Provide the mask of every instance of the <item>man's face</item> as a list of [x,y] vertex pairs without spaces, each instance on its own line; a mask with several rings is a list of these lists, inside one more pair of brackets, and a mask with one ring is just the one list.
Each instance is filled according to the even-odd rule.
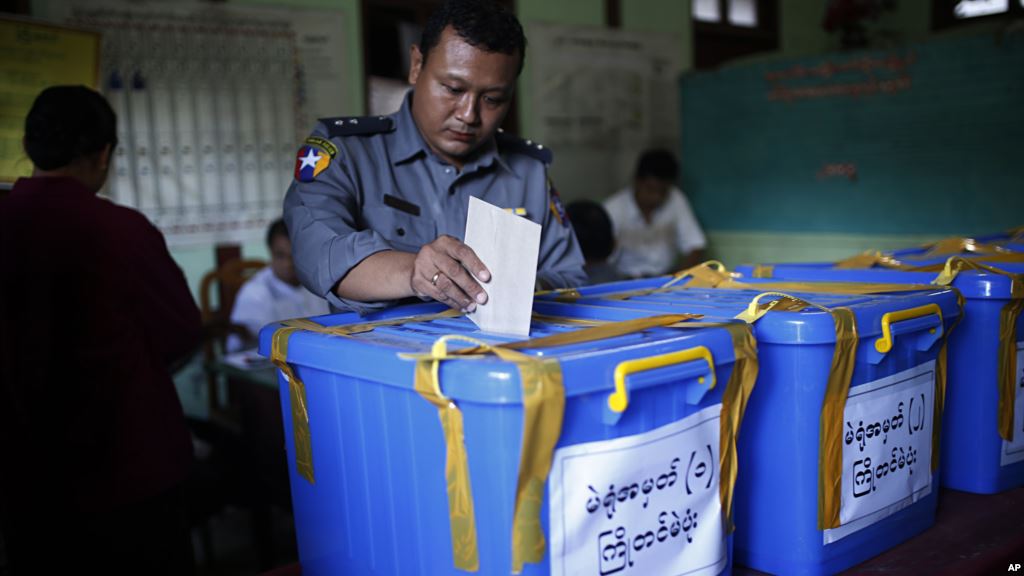
[[649,216],[661,206],[665,201],[671,186],[671,182],[652,177],[636,179],[634,185],[634,193],[637,206],[645,216]]
[[270,247],[271,261],[270,265],[273,273],[279,279],[284,282],[294,286],[300,285],[293,264],[291,243],[288,237],[282,234],[277,234],[272,238]]
[[415,87],[412,114],[418,129],[431,149],[443,160],[461,168],[477,149],[491,138],[500,125],[509,109],[521,56],[483,51],[465,42],[451,27],[447,27],[425,61],[417,46],[413,46],[409,82]]

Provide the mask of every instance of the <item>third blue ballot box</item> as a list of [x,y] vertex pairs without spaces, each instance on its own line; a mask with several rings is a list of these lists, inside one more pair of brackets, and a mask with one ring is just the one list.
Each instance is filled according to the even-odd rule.
[[474,573],[490,575],[651,574],[723,574],[731,571],[730,502],[738,471],[735,444],[758,366],[750,328],[741,322],[703,323],[694,315],[645,315],[622,320],[615,312],[578,315],[568,308],[556,315],[534,316],[529,339],[483,334],[466,318],[431,303],[393,309],[373,315],[337,314],[267,326],[261,333],[260,351],[278,365],[299,554],[304,576],[344,574],[419,576]]
[[[945,280],[965,298],[964,316],[949,340],[949,377],[943,421],[941,468],[943,485],[958,490],[984,494],[996,493],[1024,485],[1024,322],[1019,321],[1024,305],[1024,264],[1002,263],[955,259],[951,262]],[[814,264],[783,264],[757,267],[760,274],[778,281],[928,284],[940,278],[940,273],[877,269],[838,269],[824,263]],[[736,270],[747,278],[754,273],[755,267],[740,266]],[[922,261],[944,269],[947,258]]]

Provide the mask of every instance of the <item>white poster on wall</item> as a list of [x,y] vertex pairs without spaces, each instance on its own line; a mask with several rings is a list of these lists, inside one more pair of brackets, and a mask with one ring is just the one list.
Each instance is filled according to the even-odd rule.
[[679,101],[678,78],[682,64],[680,39],[673,34],[532,23],[527,28],[529,39],[527,61],[530,67],[530,103],[532,122],[528,136],[553,149],[556,159],[552,167],[552,176],[563,196],[569,199],[578,197],[601,198],[615,192],[618,187],[629,184],[636,159],[644,149],[657,146],[677,150],[679,146]]
[[347,101],[344,15],[338,11],[269,8],[196,2],[56,0],[32,2],[36,16],[103,31],[101,87],[118,114],[120,140],[106,194],[114,201],[139,209],[162,231],[171,246],[261,239],[270,221],[280,216],[284,194],[292,179],[296,151],[319,117],[335,116],[352,111]]
[[720,574],[728,560],[719,493],[719,452],[721,404],[717,404],[679,421],[642,434],[564,447],[556,450],[549,479],[551,574],[555,576],[585,575],[589,576],[665,574],[695,576]]
[[1001,467],[1024,461],[1024,340],[1016,343],[1016,371],[1014,387],[1013,441],[1003,441],[1000,462]]
[[930,494],[932,482],[931,464],[935,382],[935,362],[931,361],[908,370],[865,384],[851,388],[844,412],[842,456],[843,462],[840,527],[824,531],[824,544],[832,543],[891,515]]

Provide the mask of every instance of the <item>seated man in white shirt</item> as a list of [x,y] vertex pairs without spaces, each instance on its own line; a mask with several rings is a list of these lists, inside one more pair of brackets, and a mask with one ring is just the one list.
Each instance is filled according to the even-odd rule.
[[270,323],[288,319],[314,316],[329,313],[327,300],[310,292],[299,283],[292,261],[292,247],[283,219],[278,219],[270,227],[267,234],[267,243],[271,257],[270,265],[260,270],[242,286],[236,297],[230,318],[231,323],[245,327],[249,337],[244,339],[232,333],[227,342],[227,351],[232,352],[254,346],[260,329]]
[[644,153],[638,161],[633,186],[625,188],[604,201],[604,206],[612,220],[617,246],[611,261],[622,276],[630,278],[648,277],[665,274],[697,264],[704,259],[705,237],[683,193],[676,185],[679,168],[674,156],[666,150],[651,150]]

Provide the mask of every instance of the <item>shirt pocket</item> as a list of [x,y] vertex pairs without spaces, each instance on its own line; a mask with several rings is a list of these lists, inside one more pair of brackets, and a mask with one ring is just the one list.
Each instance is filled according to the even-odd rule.
[[366,212],[368,226],[385,238],[388,243],[398,250],[409,252],[416,252],[425,244],[434,240],[436,236],[436,227],[426,207],[418,203],[385,193],[380,204],[374,206]]

